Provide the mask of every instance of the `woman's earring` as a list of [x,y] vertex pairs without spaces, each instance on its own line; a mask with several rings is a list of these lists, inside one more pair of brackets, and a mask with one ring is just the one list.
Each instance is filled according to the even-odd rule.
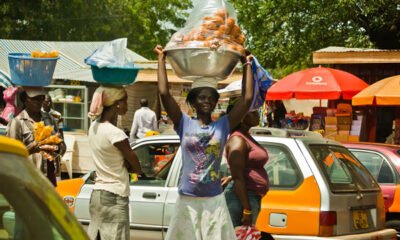
[[119,108],[121,106],[118,105],[115,107]]

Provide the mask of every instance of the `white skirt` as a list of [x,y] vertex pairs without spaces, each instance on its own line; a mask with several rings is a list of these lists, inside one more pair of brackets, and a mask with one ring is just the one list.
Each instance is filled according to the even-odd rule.
[[171,219],[166,237],[166,240],[185,240],[189,239],[200,240],[218,239],[219,240],[234,240],[236,237],[231,218],[227,207],[225,198],[223,193],[213,197],[194,197],[179,195],[176,205],[174,213]]

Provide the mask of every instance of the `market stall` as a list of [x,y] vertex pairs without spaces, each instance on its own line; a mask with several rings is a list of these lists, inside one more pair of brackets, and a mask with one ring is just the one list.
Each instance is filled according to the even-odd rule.
[[374,83],[356,95],[352,99],[352,104],[355,106],[370,106],[370,109],[374,111],[374,113],[381,112],[385,112],[388,114],[375,114],[379,115],[376,121],[373,121],[374,125],[370,128],[373,132],[370,141],[383,141],[396,144],[400,144],[400,75],[386,78]]
[[[349,100],[356,94],[368,86],[363,80],[349,73],[342,71],[329,68],[319,67],[304,70],[293,73],[280,80],[269,89],[266,96],[266,100],[286,100],[294,98],[297,99],[309,99],[320,100],[320,107],[314,107],[310,118],[301,113],[289,112],[283,121],[283,126],[298,129],[304,129],[308,128],[313,131],[319,131],[325,135],[325,137],[335,139],[339,141],[358,141],[358,135],[352,136],[360,131],[355,131],[351,132],[353,121],[354,119],[354,129],[360,127],[361,132],[362,119],[357,118],[353,119],[354,114],[351,105],[343,103],[347,100]],[[321,100],[333,100],[338,102],[342,102],[341,104],[330,104],[332,108],[322,107]]]

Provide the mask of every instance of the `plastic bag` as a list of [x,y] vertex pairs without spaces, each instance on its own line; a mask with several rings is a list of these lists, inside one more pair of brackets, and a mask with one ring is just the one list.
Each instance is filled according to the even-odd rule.
[[257,240],[261,238],[261,233],[253,226],[239,226],[235,228],[235,232],[236,234],[237,240]]
[[245,37],[242,33],[240,28],[237,24],[237,19],[235,9],[225,0],[200,0],[195,6],[187,20],[185,26],[173,35],[170,41],[166,46],[166,50],[170,49],[179,48],[205,47],[220,51],[229,50],[238,52],[245,56],[245,49],[242,47],[245,41]]
[[253,100],[251,106],[251,110],[257,109],[262,106],[264,104],[267,91],[272,84],[272,78],[270,74],[261,66],[257,59],[253,56],[253,59],[251,63],[253,76],[254,84],[254,95]]
[[122,39],[117,39],[110,42],[106,44],[95,50],[90,56],[85,59],[85,64],[96,66],[100,68],[107,67],[133,67],[133,60],[128,59],[126,55],[127,43],[127,38],[120,38]]

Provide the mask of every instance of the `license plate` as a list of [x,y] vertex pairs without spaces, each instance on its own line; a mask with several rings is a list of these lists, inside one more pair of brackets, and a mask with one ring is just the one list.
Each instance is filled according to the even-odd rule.
[[355,229],[365,229],[369,227],[368,222],[367,214],[365,210],[353,210],[353,224]]

